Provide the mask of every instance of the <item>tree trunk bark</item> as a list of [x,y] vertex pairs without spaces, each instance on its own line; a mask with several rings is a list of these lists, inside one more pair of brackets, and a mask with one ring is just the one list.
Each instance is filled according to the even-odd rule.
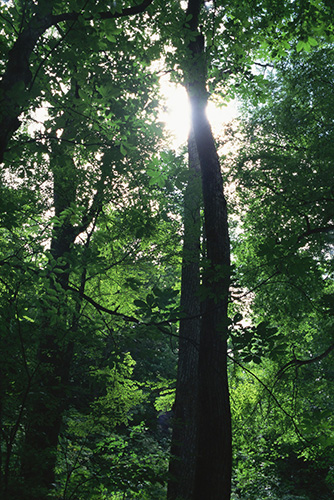
[[185,500],[192,499],[194,485],[197,429],[198,381],[198,360],[200,325],[200,301],[199,296],[200,274],[200,245],[201,225],[200,216],[201,194],[200,167],[196,146],[193,133],[191,133],[188,140],[189,168],[189,179],[184,198],[184,233],[181,287],[181,306],[184,317],[180,322],[177,384],[174,411],[174,420],[171,449],[171,457],[169,470],[170,476],[168,487],[168,500],[174,500],[181,498]]
[[196,466],[193,500],[229,500],[231,491],[232,448],[231,441],[231,421],[227,369],[227,313],[230,273],[230,250],[226,201],[223,192],[223,184],[220,165],[210,125],[206,115],[207,96],[206,83],[206,66],[203,35],[198,32],[198,22],[200,10],[203,4],[202,0],[188,0],[187,18],[191,13],[190,27],[196,35],[196,39],[189,43],[189,59],[185,64],[185,72],[192,116],[192,124],[201,170],[205,225],[206,255],[207,261],[204,267],[202,285],[206,298],[202,305],[198,377],[199,382],[198,391],[198,428]]
[[226,201],[224,196],[220,166],[211,130],[206,116],[204,103],[199,103],[197,96],[190,95],[191,99],[193,127],[201,166],[207,257],[207,265],[203,277],[203,289],[207,298],[203,305],[200,339],[199,364],[198,452],[196,467],[195,492],[194,500],[230,500],[232,458],[231,439],[231,422],[227,370],[227,314],[230,266],[230,255]]
[[[22,457],[22,475],[24,480],[25,498],[31,500],[41,500],[47,498],[55,483],[55,468],[57,456],[57,445],[64,411],[66,407],[70,368],[73,354],[73,342],[67,338],[71,327],[66,322],[66,316],[71,317],[65,298],[59,290],[59,284],[64,292],[67,288],[70,272],[68,258],[77,233],[67,216],[59,227],[55,226],[51,244],[52,266],[56,265],[61,271],[54,272],[48,285],[58,297],[58,318],[45,307],[42,313],[43,318],[40,330],[40,339],[37,357],[38,368],[34,383],[34,394],[32,398],[29,422],[26,432],[24,449]],[[53,171],[54,183],[54,199],[55,215],[58,217],[76,201],[76,195],[75,166],[70,156],[61,166],[56,163]],[[53,156],[57,158],[56,151]]]
[[62,422],[63,413],[66,407],[69,373],[73,350],[73,343],[68,342],[66,346],[58,347],[59,331],[58,336],[47,327],[48,330],[39,348],[38,359],[40,367],[36,382],[37,393],[32,405],[31,412],[25,438],[24,448],[22,456],[22,475],[24,482],[24,498],[28,500],[42,500],[50,498],[50,493],[55,487],[55,468],[57,457],[57,445]]

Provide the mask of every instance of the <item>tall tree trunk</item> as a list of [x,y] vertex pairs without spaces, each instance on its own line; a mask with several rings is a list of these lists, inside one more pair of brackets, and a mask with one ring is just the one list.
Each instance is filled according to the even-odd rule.
[[227,370],[227,314],[230,260],[226,202],[223,193],[220,167],[211,131],[204,110],[193,104],[193,121],[197,146],[201,165],[204,207],[206,244],[208,262],[203,277],[203,287],[208,296],[203,305],[200,339],[199,364],[198,442],[194,500],[230,500],[232,458],[231,439],[231,422]]
[[[70,369],[73,351],[73,341],[68,339],[70,325],[66,323],[66,317],[69,313],[66,298],[62,296],[62,291],[66,291],[70,273],[68,258],[77,233],[67,216],[61,224],[55,227],[51,243],[52,266],[56,266],[60,271],[54,272],[50,278],[49,289],[54,291],[54,295],[57,299],[58,316],[45,307],[42,313],[43,317],[40,330],[40,341],[37,356],[38,367],[34,383],[34,395],[32,399],[31,412],[25,438],[25,444],[22,459],[22,475],[24,479],[25,497],[30,500],[41,500],[47,497],[54,485],[55,481],[56,450],[64,412],[66,405]],[[71,157],[66,160],[61,155],[53,170],[54,178],[54,199],[55,215],[59,217],[76,201],[76,193],[75,166]],[[54,150],[55,158],[59,157]],[[54,305],[51,301],[50,306]]]
[[[78,299],[75,305],[71,306],[66,295],[71,271],[70,258],[77,235],[85,231],[100,213],[103,199],[104,187],[108,169],[103,164],[100,177],[94,185],[95,194],[90,207],[83,216],[80,224],[74,226],[71,220],[71,211],[65,212],[77,204],[77,168],[73,159],[74,148],[54,145],[51,157],[53,161],[53,193],[55,214],[59,223],[54,225],[51,243],[51,253],[50,266],[55,268],[48,283],[49,290],[53,291],[58,300],[57,306],[58,310],[57,315],[44,308],[37,358],[38,369],[34,383],[35,394],[31,406],[29,425],[26,431],[24,451],[22,457],[22,473],[25,489],[24,498],[28,500],[42,500],[49,498],[50,492],[54,487],[57,455],[57,446],[64,412],[67,406],[69,386],[69,380],[74,348],[73,336],[79,327],[78,320],[80,313],[80,301],[84,290],[86,270],[82,269],[81,282]],[[69,129],[74,126],[69,119],[64,134],[65,138],[69,138]],[[75,80],[72,81],[76,99],[79,99],[78,90]],[[90,244],[88,239],[86,248]],[[54,305],[53,300],[50,305]]]
[[189,43],[189,57],[184,66],[188,92],[191,106],[192,124],[201,170],[204,211],[207,261],[203,274],[202,285],[207,298],[202,305],[198,377],[198,427],[196,465],[193,500],[229,500],[231,489],[232,449],[231,442],[231,421],[227,369],[227,313],[230,273],[230,250],[226,201],[223,192],[223,184],[220,165],[210,125],[206,115],[207,96],[206,83],[206,66],[203,35],[198,32],[199,13],[203,5],[203,0],[188,0],[187,18],[191,29],[197,37]]
[[61,427],[63,414],[66,404],[70,364],[72,359],[73,345],[70,341],[65,345],[59,346],[59,332],[52,331],[47,324],[44,338],[41,343],[38,355],[38,362],[40,366],[35,385],[37,392],[33,402],[28,426],[26,432],[22,462],[22,475],[24,482],[24,499],[29,500],[42,500],[49,498],[50,492],[54,487],[55,481],[55,468],[57,457],[57,451],[58,439]]
[[171,458],[169,470],[170,476],[168,487],[168,500],[175,500],[179,498],[186,500],[192,498],[194,484],[197,430],[198,360],[200,325],[200,301],[199,296],[200,274],[200,245],[201,225],[200,216],[201,194],[200,167],[196,146],[193,133],[191,133],[188,140],[189,168],[189,177],[184,200],[184,233],[181,290],[181,305],[184,317],[180,322],[179,337],[178,369],[171,452]]

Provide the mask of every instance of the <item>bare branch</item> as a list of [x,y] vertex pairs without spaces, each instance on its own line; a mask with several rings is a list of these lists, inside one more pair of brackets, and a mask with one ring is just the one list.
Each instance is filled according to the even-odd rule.
[[308,231],[306,231],[298,237],[298,241],[299,241],[309,236],[314,234],[318,234],[329,233],[334,232],[334,225],[329,224],[329,225],[321,227],[313,228],[312,230],[309,226],[307,230]]
[[271,389],[255,374],[250,370],[247,368],[234,358],[228,354],[226,356],[248,373],[260,383],[260,384],[269,394],[281,411],[290,419],[292,423],[296,433],[303,441],[308,443],[311,444],[311,441],[308,440],[303,436],[296,423],[293,416],[290,413],[286,411],[273,393],[272,389]]
[[[118,312],[118,308],[112,309],[106,307],[100,304],[90,297],[84,293],[80,293],[79,288],[76,288],[68,284],[66,288],[80,294],[80,296],[93,306],[96,310],[100,312],[104,312],[109,315],[117,317],[126,321],[134,323],[140,326],[144,326],[148,327],[152,326],[155,327],[163,333],[171,337],[180,338],[180,336],[169,331],[166,327],[172,323],[178,322],[181,318],[176,318],[159,322],[144,322],[133,316],[130,316],[123,313]],[[187,337],[182,336],[182,338],[188,341],[198,348],[198,345],[191,339]]]
[[295,358],[291,360],[287,363],[280,369],[276,375],[276,380],[277,380],[282,377],[282,376],[286,371],[292,367],[296,367],[299,368],[299,367],[307,365],[320,361],[329,355],[334,349],[334,344],[331,344],[323,353],[319,355],[306,360],[303,360]]

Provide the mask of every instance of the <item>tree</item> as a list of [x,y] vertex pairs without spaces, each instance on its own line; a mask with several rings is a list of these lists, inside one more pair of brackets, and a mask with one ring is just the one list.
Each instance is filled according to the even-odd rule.
[[198,358],[199,352],[201,307],[200,302],[200,270],[201,218],[200,214],[201,196],[200,166],[194,137],[192,133],[188,140],[188,150],[189,178],[184,196],[184,217],[183,253],[181,283],[181,295],[180,306],[183,317],[180,321],[177,383],[176,387],[175,402],[173,408],[173,433],[171,447],[171,456],[169,468],[170,478],[168,486],[168,498],[192,498],[193,493],[196,463],[198,423],[197,419],[198,393]]
[[231,426],[227,374],[227,312],[230,266],[230,255],[226,201],[224,197],[220,165],[210,126],[205,113],[207,98],[204,58],[204,45],[201,35],[198,31],[199,17],[202,2],[189,1],[186,16],[191,17],[189,24],[195,39],[189,46],[191,60],[186,76],[187,86],[191,107],[194,136],[201,169],[207,261],[203,281],[204,289],[208,294],[203,305],[200,338],[198,375],[199,379],[198,428],[194,498],[230,498],[231,460]]
[[[328,369],[333,350],[331,304],[333,264],[331,258],[333,213],[331,188],[328,184],[333,161],[330,138],[332,121],[330,83],[322,74],[331,72],[332,47],[321,47],[310,54],[291,58],[277,67],[270,77],[266,103],[259,106],[247,101],[248,116],[243,129],[245,135],[238,165],[234,164],[233,171],[238,180],[238,190],[244,210],[240,216],[243,230],[233,245],[239,271],[240,286],[252,291],[251,307],[253,324],[259,323],[257,328],[247,328],[232,337],[234,354],[241,363],[253,361],[250,370],[267,385],[260,387],[262,395],[256,395],[258,380],[253,382],[247,390],[248,397],[243,396],[238,372],[232,382],[235,420],[247,432],[261,434],[260,454],[251,444],[251,434],[242,445],[236,434],[240,492],[244,495],[282,498],[283,493],[290,498],[299,495],[303,498],[315,498],[321,489],[323,498],[332,498],[332,482],[330,472],[326,465],[332,461],[332,434],[329,430],[332,408],[329,396],[332,390],[332,378]],[[256,484],[243,465],[247,455],[263,466],[263,481],[270,493],[265,493],[260,480]],[[253,423],[261,413],[267,424],[257,431],[245,423],[240,410],[244,404],[253,407]],[[319,480],[316,493],[308,481],[316,469]],[[281,486],[278,490],[275,485],[278,480]]]
[[[91,244],[98,217],[107,203],[116,202],[123,189],[116,184],[124,181],[124,166],[129,149],[138,150],[131,157],[139,165],[155,143],[150,120],[153,94],[146,84],[153,79],[144,69],[148,61],[131,58],[137,42],[129,41],[130,36],[111,23],[108,41],[101,42],[99,56],[92,56],[90,49],[102,39],[100,28],[103,21],[94,26],[88,22],[97,13],[89,12],[88,21],[82,20],[77,12],[58,17],[50,10],[51,6],[30,4],[31,10],[9,9],[7,22],[18,26],[19,34],[10,51],[2,80],[4,124],[2,146],[6,150],[2,189],[7,196],[4,208],[5,218],[4,233],[12,236],[4,251],[2,265],[18,269],[15,278],[7,273],[2,284],[9,294],[4,300],[4,308],[13,302],[15,347],[20,342],[21,356],[10,366],[19,382],[13,396],[9,381],[5,380],[2,394],[3,414],[2,426],[6,449],[3,480],[3,492],[6,497],[20,496],[21,485],[26,498],[43,498],[55,487],[56,451],[64,415],[71,401],[71,376],[73,359],[76,355],[75,341],[80,333],[84,307],[83,300],[87,279],[92,279],[94,256],[91,252]],[[41,101],[38,88],[50,115],[42,130],[37,130],[32,139],[30,130],[24,131],[6,147],[14,129],[13,124],[25,106],[38,107]],[[28,197],[35,189],[40,213],[20,205],[15,207],[10,221],[6,215],[12,203],[12,190],[5,174],[11,169],[16,174],[21,171],[22,185],[17,187],[17,193],[25,192]],[[30,239],[34,237],[31,226],[36,223],[46,241],[40,240],[22,253],[20,243],[27,246],[27,236],[18,228],[16,212],[22,208],[29,217],[39,217],[35,223],[26,218],[25,227]],[[143,5],[120,12],[114,11],[103,17],[113,19],[127,16],[145,10]],[[34,70],[34,78],[25,80],[26,85],[33,84],[33,92],[21,94],[22,75],[28,73],[29,64]],[[41,298],[38,304],[26,292],[27,281],[22,278],[25,272],[33,279],[34,290]],[[111,55],[117,44],[116,35],[119,43],[128,50],[116,59]],[[32,51],[36,47],[41,52],[44,72]],[[83,33],[89,37],[90,44],[83,49],[80,40]],[[128,185],[137,187],[138,179],[126,176]],[[59,24],[62,20],[72,24],[64,33]],[[129,71],[136,75],[130,82],[125,82],[124,75]],[[15,457],[13,451],[19,449],[16,453],[21,469],[14,467]],[[9,331],[4,327],[4,347],[8,341]],[[36,45],[43,33],[45,38],[42,46]],[[45,31],[55,24],[59,30]],[[138,133],[139,119],[143,123]],[[48,204],[43,208],[42,197]],[[136,86],[135,99],[131,94]],[[28,158],[27,164],[22,165],[24,158]],[[55,210],[50,221],[50,210]],[[29,339],[30,329],[35,334]],[[79,62],[76,53],[82,54]]]
[[[230,261],[227,216],[219,162],[211,132],[204,112],[207,100],[206,75],[209,66],[210,76],[222,71],[222,62],[216,55],[224,53],[223,73],[228,77],[232,75],[245,92],[251,82],[261,83],[262,76],[254,75],[252,68],[252,59],[259,55],[271,56],[277,59],[288,53],[293,39],[308,32],[307,41],[298,41],[297,50],[308,49],[317,42],[310,34],[319,11],[311,4],[304,12],[299,10],[299,5],[293,12],[286,3],[278,12],[275,8],[268,15],[258,16],[252,5],[238,5],[237,12],[233,3],[225,8],[216,2],[213,9],[213,23],[208,15],[202,15],[203,24],[207,30],[208,48],[204,50],[205,35],[198,30],[200,13],[204,6],[203,2],[189,1],[184,26],[184,45],[189,51],[181,51],[183,59],[180,65],[184,71],[184,80],[189,94],[192,110],[192,117],[195,140],[201,166],[205,221],[205,230],[209,270],[205,271],[203,277],[204,290],[212,294],[203,307],[199,356],[199,390],[196,471],[195,488],[189,487],[186,496],[182,485],[179,492],[171,486],[171,498],[183,497],[190,498],[230,498],[231,444],[231,434],[226,356],[227,350],[226,340],[228,333],[227,301],[229,289]],[[272,22],[273,18],[283,34],[277,43]],[[317,34],[331,31],[323,11],[321,17],[326,19]],[[297,22],[292,30],[291,16],[296,16]],[[219,402],[215,399],[219,393],[221,398]],[[220,23],[224,30],[219,31]],[[269,49],[265,54],[262,48]],[[213,275],[216,284],[212,283]],[[217,377],[218,372],[223,378]],[[306,17],[308,21],[305,29]]]
[[[162,494],[159,484],[166,442],[153,431],[157,409],[170,408],[173,386],[175,324],[181,318],[180,366],[177,387],[175,431],[185,429],[182,415],[192,415],[190,430],[183,444],[174,439],[173,453],[184,457],[189,487],[178,481],[177,456],[169,494],[175,497],[189,493],[194,498],[230,498],[231,432],[227,372],[229,323],[239,328],[238,312],[232,321],[227,316],[231,267],[226,203],[217,152],[205,111],[209,91],[258,92],[263,76],[253,73],[253,58],[284,57],[295,43],[298,52],[331,37],[330,7],[316,2],[284,3],[278,9],[276,2],[214,3],[189,0],[186,11],[179,2],[130,1],[123,7],[102,1],[47,2],[40,0],[2,4],[4,55],[2,59],[0,155],[2,168],[1,299],[2,373],[1,382],[1,486],[4,498],[26,498],[102,496]],[[169,64],[177,64],[191,99],[194,137],[190,142],[200,164],[203,197],[205,257],[198,263],[198,235],[194,240],[196,255],[192,263],[187,253],[190,217],[184,216],[186,224],[181,313],[177,303],[180,262],[180,191],[185,187],[181,159],[165,150],[157,123],[157,80],[149,64],[163,52]],[[322,233],[331,226],[329,209],[319,214],[316,200],[314,211],[308,219],[302,239]],[[232,334],[233,343],[249,353],[248,363],[258,359],[254,343]],[[253,338],[276,336],[263,321],[245,333]],[[196,373],[192,386],[199,400],[184,402],[185,384]],[[201,316],[198,372],[196,349],[184,340],[197,337],[199,312]],[[327,267],[323,257],[311,268],[318,279]],[[253,312],[261,320],[263,295],[257,293]],[[139,456],[140,442],[145,450],[154,449],[154,460]],[[198,300],[199,263],[202,269],[201,309]],[[278,230],[280,218],[268,215],[267,221]],[[38,125],[38,112],[43,107],[49,111]],[[185,278],[190,268],[193,279],[190,291]],[[258,225],[249,223],[253,235],[259,235]],[[332,296],[328,293],[322,295],[327,308]],[[289,294],[290,307],[301,299]],[[195,460],[183,452],[196,449]],[[111,476],[107,463],[116,463]],[[300,255],[288,262],[289,271]],[[301,264],[313,262],[311,253]],[[276,251],[273,267],[282,255]],[[157,483],[145,490],[144,482]],[[152,421],[147,431],[144,419]],[[193,198],[195,212],[199,202]],[[199,226],[196,214],[194,228]]]
[[[107,11],[96,9],[105,5],[97,5],[86,13],[87,2],[73,2],[73,6],[77,11],[67,11],[67,6],[60,2],[56,5],[51,5],[43,1],[36,4],[32,2],[19,2],[5,12],[5,30],[10,32],[13,28],[17,36],[11,48],[6,48],[8,58],[5,64],[0,86],[1,98],[1,115],[0,161],[2,161],[9,141],[20,125],[19,115],[25,110],[36,91],[35,80],[38,73],[47,60],[49,56],[78,24],[82,27],[81,18],[82,14],[86,14],[86,22],[95,18],[100,20],[120,18],[135,15],[144,11],[153,0],[144,0],[141,4],[120,10],[114,7]],[[33,52],[42,36],[51,28],[55,26],[59,28],[59,24],[63,22],[71,22],[70,26],[63,33],[60,29],[61,37],[53,36],[54,41],[51,47],[47,49],[41,63],[33,57]],[[32,57],[34,61],[34,68],[31,62]],[[35,71],[34,76],[31,69]],[[65,12],[61,10],[65,7]]]

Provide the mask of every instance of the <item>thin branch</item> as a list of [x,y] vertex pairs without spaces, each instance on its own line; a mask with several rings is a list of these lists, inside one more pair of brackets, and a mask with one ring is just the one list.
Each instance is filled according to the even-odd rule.
[[269,68],[273,69],[276,67],[272,64],[267,63],[265,64],[261,63],[257,61],[253,61],[253,64],[257,66],[259,66],[265,69]]
[[282,377],[282,376],[286,371],[292,367],[296,367],[298,368],[302,366],[308,365],[322,360],[330,354],[334,349],[334,344],[331,344],[323,353],[315,357],[305,360],[303,360],[295,358],[291,360],[287,363],[280,369],[276,375],[276,380],[277,380]]
[[86,483],[95,479],[95,477],[94,476],[85,479],[76,485],[72,492],[69,496],[68,499],[70,500],[76,493],[80,487]]
[[269,393],[271,397],[282,412],[290,419],[292,423],[296,433],[301,439],[307,443],[312,444],[311,441],[307,440],[302,434],[297,425],[293,417],[290,413],[285,410],[276,397],[273,393],[273,392],[259,377],[250,370],[247,368],[234,358],[228,354],[226,356],[257,380],[264,389]]
[[309,226],[307,230],[298,237],[297,241],[299,241],[309,236],[314,234],[318,234],[329,233],[334,231],[334,225],[329,224],[329,225],[321,227],[313,228],[312,230]]
[[[128,257],[132,255],[135,249],[136,248],[132,248],[126,252],[119,260],[113,262],[104,268],[103,273],[105,274],[111,269],[123,263]],[[87,277],[87,281],[94,279],[94,278],[100,274],[100,271],[96,271],[95,273]]]
[[278,270],[277,272],[276,270],[272,275],[262,281],[251,289],[246,292],[242,295],[238,297],[233,297],[233,295],[232,294],[232,299],[234,299],[230,302],[241,300],[245,298],[245,297],[253,292],[262,286],[268,283],[271,279],[279,274]]
[[18,35],[18,31],[16,29],[14,25],[11,21],[11,20],[7,18],[1,13],[0,14],[0,18],[4,19],[11,27],[12,28],[14,33]]
[[[117,317],[126,321],[134,323],[140,326],[144,326],[148,327],[152,326],[157,328],[163,333],[171,337],[180,338],[179,334],[174,334],[165,328],[172,323],[179,322],[180,318],[175,318],[158,322],[144,322],[133,316],[130,316],[123,313],[118,312],[117,308],[113,310],[106,307],[100,304],[90,297],[83,292],[80,296],[84,299],[89,303],[97,310],[113,316]],[[77,293],[80,293],[78,289],[68,284],[66,288]],[[193,340],[187,337],[182,336],[183,339],[189,341],[196,347],[199,347]],[[190,318],[181,318],[183,319],[192,319]]]

